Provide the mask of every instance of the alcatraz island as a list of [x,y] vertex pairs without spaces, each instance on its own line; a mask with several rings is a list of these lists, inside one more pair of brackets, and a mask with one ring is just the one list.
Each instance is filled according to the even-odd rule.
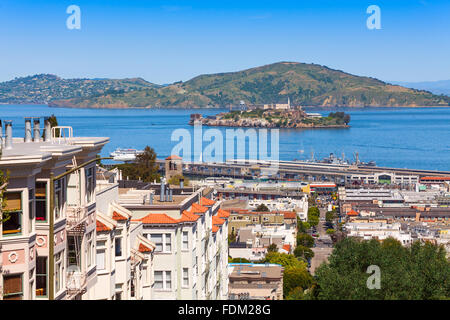
[[246,105],[242,102],[238,110],[232,110],[231,107],[229,112],[223,112],[216,115],[204,117],[200,114],[191,114],[189,125],[200,124],[207,126],[247,127],[276,128],[349,128],[350,116],[343,112],[331,112],[328,116],[324,117],[318,113],[308,113],[303,110],[301,106],[291,106],[288,98],[288,104],[282,104]]

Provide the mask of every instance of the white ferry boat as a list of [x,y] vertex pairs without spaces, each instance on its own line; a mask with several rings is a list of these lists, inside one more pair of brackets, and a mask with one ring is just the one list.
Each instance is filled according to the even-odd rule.
[[133,161],[135,160],[137,155],[142,153],[144,152],[143,150],[129,149],[125,149],[117,148],[114,152],[110,153],[110,156],[114,158],[114,160],[121,161]]

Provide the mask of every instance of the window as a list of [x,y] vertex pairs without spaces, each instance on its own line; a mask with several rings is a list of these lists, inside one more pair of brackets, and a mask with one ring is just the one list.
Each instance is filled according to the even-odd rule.
[[184,250],[188,250],[189,246],[188,248],[188,233],[187,231],[183,231],[182,236],[182,249]]
[[161,252],[170,253],[172,248],[171,243],[171,234],[166,233],[168,234],[151,234],[150,236],[150,240],[155,244],[156,248],[155,247],[155,252]]
[[164,251],[167,252],[171,252],[171,234],[165,234],[165,246]]
[[94,247],[93,244],[93,232],[92,232],[88,234],[87,235],[87,242],[86,247],[87,267],[88,267],[92,266],[93,262]]
[[94,179],[94,167],[91,167],[86,169],[86,191],[87,203],[89,203],[94,200],[93,199],[94,185],[95,184]]
[[59,219],[64,206],[65,198],[64,189],[65,191],[65,180],[63,177],[62,179],[56,180],[54,184],[55,196],[55,200],[54,198],[55,204],[54,203],[55,212],[55,219]]
[[28,192],[28,212],[29,216],[28,231],[30,234],[32,231],[33,224],[32,222],[34,218],[34,200],[35,196],[34,195],[34,189],[29,189]]
[[104,270],[105,268],[105,262],[106,258],[105,251],[103,248],[103,250],[99,250],[97,251],[96,260],[97,269],[100,270]]
[[115,256],[118,257],[122,256],[122,237],[116,237],[115,240]]
[[59,253],[55,255],[55,292],[59,292],[62,288],[63,284],[64,268],[62,261],[62,253]]
[[17,274],[19,275],[4,275],[3,278],[3,300],[22,300],[23,296],[22,279],[22,274]]
[[35,186],[35,200],[36,206],[35,204],[36,216],[36,221],[41,222],[45,222],[47,219],[47,195],[46,188],[47,184],[46,182],[38,181]]
[[67,257],[68,262],[68,266],[76,266],[81,269],[80,258],[80,249],[81,237],[79,236],[69,236],[68,234],[67,238],[68,246],[67,245],[68,250]]
[[171,271],[154,271],[154,287],[155,289],[166,290],[171,290]]
[[156,248],[155,247],[155,252],[162,252],[163,248],[162,234],[151,234],[150,236],[150,240],[155,244]]
[[189,285],[189,272],[188,268],[183,268],[183,285],[184,287],[188,287]]
[[6,205],[3,214],[3,235],[7,235],[20,234],[22,231],[22,192],[5,192]]
[[36,296],[47,296],[47,257],[37,257],[36,264]]

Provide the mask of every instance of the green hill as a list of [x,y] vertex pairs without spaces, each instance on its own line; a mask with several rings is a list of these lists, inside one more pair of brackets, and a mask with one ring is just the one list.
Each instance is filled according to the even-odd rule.
[[169,107],[189,107],[193,108],[212,107],[223,107],[231,105],[238,105],[241,100],[249,104],[278,103],[285,103],[289,97],[292,104],[305,106],[348,107],[379,106],[393,107],[398,106],[450,106],[450,97],[434,95],[430,92],[411,89],[389,84],[373,78],[356,76],[320,65],[291,62],[281,62],[273,64],[236,72],[202,75],[185,82],[179,82],[166,86],[151,85],[147,88],[143,84],[138,90],[134,90],[131,85],[125,90],[108,91],[91,95],[80,95],[69,97],[52,97],[46,101],[53,106],[94,108],[109,107],[127,108],[132,107],[140,108]]
[[122,79],[118,80],[114,79],[63,79],[51,74],[42,74],[32,76],[24,77],[1,83],[0,84],[0,103],[19,104],[46,104],[53,100],[76,98],[83,98],[112,93],[122,93],[157,87],[159,87],[140,78]]

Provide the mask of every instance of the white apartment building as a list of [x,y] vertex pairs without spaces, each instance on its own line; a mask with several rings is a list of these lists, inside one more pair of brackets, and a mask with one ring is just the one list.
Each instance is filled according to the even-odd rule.
[[97,200],[97,218],[96,225],[97,237],[96,246],[97,280],[94,290],[94,298],[98,300],[150,300],[153,282],[151,273],[152,269],[153,253],[155,245],[143,236],[143,224],[139,221],[131,221],[132,213],[116,202],[119,198],[118,184],[116,180],[121,172],[108,172],[100,167],[98,176],[99,180],[96,188]]
[[[227,271],[228,259],[228,238],[227,227],[229,213],[219,209],[220,203],[202,196],[203,188],[192,194],[186,196],[182,203],[188,205],[181,213],[168,210],[164,210],[164,205],[158,203],[152,211],[145,216],[136,220],[143,222],[143,235],[155,245],[153,264],[153,276],[152,299],[212,299],[217,300],[226,299],[228,295],[228,275]],[[199,202],[193,202],[196,198]]]
[[[90,299],[90,289],[95,285],[96,277],[95,248],[96,234],[95,157],[110,139],[99,137],[74,137],[72,127],[51,127],[48,117],[44,119],[45,126],[42,133],[39,118],[25,118],[25,132],[23,138],[13,138],[11,121],[5,121],[5,134],[2,139],[2,154],[0,160],[0,170],[8,174],[8,183],[6,187],[6,209],[2,216],[8,217],[0,226],[0,241],[2,261],[0,283],[3,290],[3,299]],[[54,194],[51,194],[51,177],[57,177],[54,181]],[[70,174],[66,174],[71,168],[84,165]],[[52,198],[54,204],[52,213],[50,204]],[[30,128],[33,121],[34,129]]]
[[355,219],[354,221],[345,223],[345,229],[348,237],[358,237],[367,240],[373,239],[384,240],[391,237],[396,239],[404,245],[410,245],[412,241],[411,233],[401,230],[401,224],[397,222],[392,223],[384,221],[376,221],[376,220],[368,222],[357,222]]

